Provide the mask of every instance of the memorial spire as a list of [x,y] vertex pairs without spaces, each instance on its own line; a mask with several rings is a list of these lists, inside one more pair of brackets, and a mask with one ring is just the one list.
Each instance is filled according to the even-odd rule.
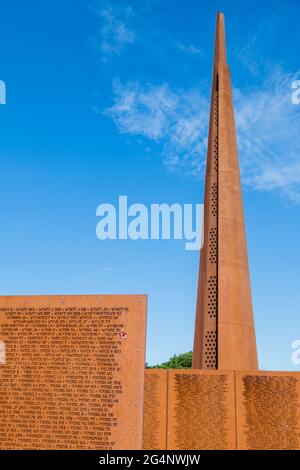
[[230,73],[226,60],[225,29],[223,13],[218,13],[216,30],[211,103],[204,201],[204,242],[201,249],[193,356],[193,368],[208,369],[257,369],[257,357],[247,253],[247,248],[237,147]]

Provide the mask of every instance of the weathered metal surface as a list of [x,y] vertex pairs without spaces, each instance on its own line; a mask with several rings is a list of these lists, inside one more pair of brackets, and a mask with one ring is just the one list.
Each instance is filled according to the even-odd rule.
[[0,370],[0,449],[140,449],[142,445],[142,434],[145,346],[146,306],[146,296],[97,296],[54,296],[0,297],[0,337],[2,348]]
[[202,369],[221,369],[225,370],[254,369],[258,368],[250,283],[240,177],[230,74],[226,61],[224,15],[218,13],[217,22],[209,132],[204,204],[204,244],[201,250],[193,357],[193,368]]

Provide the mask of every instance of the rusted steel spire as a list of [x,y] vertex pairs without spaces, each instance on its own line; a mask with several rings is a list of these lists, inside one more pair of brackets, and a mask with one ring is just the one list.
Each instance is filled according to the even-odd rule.
[[193,368],[208,369],[258,369],[249,273],[240,177],[230,74],[226,59],[224,14],[218,12],[216,31],[208,147],[204,202],[204,244],[201,250],[193,358]]

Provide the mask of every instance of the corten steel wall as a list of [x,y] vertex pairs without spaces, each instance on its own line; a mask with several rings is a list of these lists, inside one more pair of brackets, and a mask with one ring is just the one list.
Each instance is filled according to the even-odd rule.
[[93,449],[102,450],[140,449],[142,443],[145,348],[146,314],[146,297],[141,295],[92,295],[72,296],[42,296],[0,297],[0,343],[3,347],[0,361],[0,450],[14,449]]
[[226,59],[224,15],[218,14],[217,21],[209,133],[204,202],[204,244],[201,250],[193,358],[193,368],[208,369],[258,369],[250,283],[240,177],[230,74]]
[[145,385],[147,391],[145,395],[143,449],[164,450],[227,450],[231,449],[248,450],[287,450],[300,449],[300,373],[267,371],[185,370],[176,369],[162,370],[146,370]]

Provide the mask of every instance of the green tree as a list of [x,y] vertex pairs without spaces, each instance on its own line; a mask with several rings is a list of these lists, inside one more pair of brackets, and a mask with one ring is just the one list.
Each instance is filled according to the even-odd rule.
[[175,355],[165,362],[160,364],[154,365],[151,366],[146,363],[146,368],[149,369],[190,369],[192,366],[192,351],[184,353],[177,355]]

